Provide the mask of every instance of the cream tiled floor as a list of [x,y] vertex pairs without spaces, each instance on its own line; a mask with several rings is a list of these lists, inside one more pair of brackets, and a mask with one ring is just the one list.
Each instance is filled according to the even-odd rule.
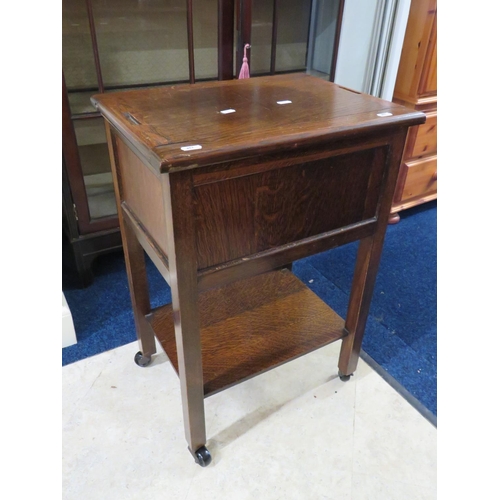
[[107,500],[150,499],[193,500],[203,498],[270,500],[288,499],[377,500],[424,500],[436,498],[436,429],[362,360],[354,377],[345,384],[336,377],[336,363],[341,345],[337,342],[211,397],[205,400],[208,445],[213,457],[212,463],[204,469],[196,464],[188,451],[184,436],[178,377],[161,349],[150,368],[138,368],[132,360],[138,345],[133,343],[82,361],[63,367],[63,499],[68,500]]

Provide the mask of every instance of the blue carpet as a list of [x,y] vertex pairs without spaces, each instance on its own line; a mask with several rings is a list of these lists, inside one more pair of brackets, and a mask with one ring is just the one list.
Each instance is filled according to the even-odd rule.
[[[436,267],[437,261],[437,202],[432,202],[401,213],[401,223],[388,227],[382,258],[364,338],[363,350],[425,407],[433,414],[437,415],[436,363],[437,285]],[[100,257],[95,263],[95,282],[85,290],[63,284],[63,290],[73,316],[78,343],[62,350],[62,361],[65,365],[136,340],[123,254],[115,253]],[[294,273],[341,316],[345,317],[358,243],[348,245],[294,262]],[[169,287],[148,258],[147,264],[152,307],[171,302]]]

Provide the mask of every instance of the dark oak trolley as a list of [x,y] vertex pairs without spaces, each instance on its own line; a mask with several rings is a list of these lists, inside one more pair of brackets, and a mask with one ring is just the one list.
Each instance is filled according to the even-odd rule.
[[[140,350],[134,359],[139,366],[148,366],[155,351],[155,335],[179,374],[186,439],[196,462],[205,467],[212,460],[206,445],[204,398],[235,384],[342,338],[338,375],[346,381],[356,369],[408,126],[426,121],[422,113],[303,74],[295,74],[94,95],[93,102],[105,118],[129,283]],[[347,314],[344,321],[290,272],[292,261],[356,240],[360,241]],[[143,248],[171,287],[172,303],[153,310],[150,304]]]

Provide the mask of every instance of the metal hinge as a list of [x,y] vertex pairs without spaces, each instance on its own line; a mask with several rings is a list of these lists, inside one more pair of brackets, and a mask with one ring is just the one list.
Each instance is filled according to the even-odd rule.
[[74,215],[76,220],[78,221],[78,217],[77,208],[75,204],[73,204],[73,209]]

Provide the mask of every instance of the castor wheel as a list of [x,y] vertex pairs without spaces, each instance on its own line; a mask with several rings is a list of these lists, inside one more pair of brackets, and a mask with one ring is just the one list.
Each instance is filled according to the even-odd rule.
[[338,373],[338,374],[341,381],[345,382],[349,381],[349,380],[352,376],[352,374],[348,375],[344,375],[340,370]]
[[204,446],[201,446],[195,453],[195,461],[202,467],[204,467],[208,466],[211,462],[212,458],[210,453],[208,449]]
[[137,352],[134,358],[135,363],[139,366],[141,367],[145,367],[149,365],[152,361],[152,357],[150,356],[144,356],[140,350],[139,352]]

